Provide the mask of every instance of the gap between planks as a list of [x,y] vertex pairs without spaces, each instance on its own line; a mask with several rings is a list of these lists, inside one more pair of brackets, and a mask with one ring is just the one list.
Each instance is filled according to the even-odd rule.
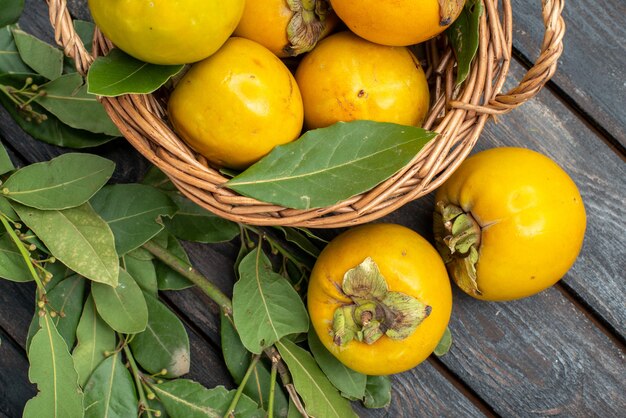
[[[554,81],[551,80],[546,83],[545,87],[557,97],[565,106],[569,110],[575,115],[587,126],[614,152],[623,160],[626,161],[626,148],[592,116],[579,105],[577,101],[564,90]],[[517,60],[524,68],[528,70],[533,66],[533,62],[517,48],[513,46],[513,58]]]
[[448,381],[480,411],[487,417],[492,418],[498,418],[500,417],[489,403],[483,399],[469,386],[458,376],[452,371],[438,358],[433,354],[426,360]]
[[559,281],[554,287],[571,303],[597,328],[608,337],[611,342],[624,354],[626,355],[626,339],[622,336],[617,331],[613,326],[594,310],[592,306],[587,303],[583,298],[563,281]]

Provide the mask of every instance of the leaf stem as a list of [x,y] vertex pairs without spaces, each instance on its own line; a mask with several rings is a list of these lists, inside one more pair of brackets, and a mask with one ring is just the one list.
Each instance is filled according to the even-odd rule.
[[254,355],[248,368],[229,406],[224,415],[224,418],[231,418],[235,416],[234,413],[237,405],[249,378],[254,370],[260,358],[260,355]]
[[232,303],[229,297],[225,294],[214,284],[196,270],[189,264],[168,251],[168,250],[153,242],[149,241],[142,246],[147,250],[161,261],[182,275],[198,287],[212,300],[219,305],[226,316],[232,315]]
[[278,361],[272,358],[272,364],[270,378],[269,404],[268,407],[268,418],[273,418],[274,410],[274,406],[275,390],[277,374],[277,368]]
[[46,290],[44,286],[31,261],[30,255],[29,253],[11,226],[8,218],[4,214],[0,212],[0,221],[3,225],[9,235],[14,242],[23,258],[30,272],[36,283],[42,297],[46,294]]
[[149,407],[148,401],[145,394],[142,380],[140,372],[132,354],[125,339],[123,339],[123,349],[130,366],[140,400],[139,407],[140,413],[144,411],[146,412],[148,417],[152,418],[151,410],[150,412]]

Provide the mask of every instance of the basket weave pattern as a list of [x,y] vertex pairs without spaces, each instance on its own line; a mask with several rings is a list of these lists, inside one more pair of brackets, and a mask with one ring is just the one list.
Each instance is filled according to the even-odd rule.
[[[227,219],[255,225],[276,225],[326,228],[350,226],[375,220],[432,191],[446,180],[471,151],[490,116],[506,113],[536,95],[554,73],[563,48],[562,42],[565,26],[561,15],[565,0],[542,0],[543,21],[546,29],[539,58],[516,87],[504,94],[499,94],[506,79],[511,59],[513,18],[510,0],[482,0],[484,11],[480,21],[479,49],[468,77],[460,88],[454,88],[455,56],[448,45],[441,49],[441,41],[433,40],[426,45],[427,58],[426,73],[432,86],[431,109],[423,126],[438,133],[436,139],[427,144],[413,160],[392,177],[371,190],[326,208],[298,210],[281,207],[239,195],[223,187],[227,179],[184,143],[167,123],[166,103],[155,95],[128,95],[112,98],[100,98],[106,110],[123,135],[141,154],[167,174],[181,192],[204,208]],[[47,0],[56,41],[75,62],[78,71],[84,75],[96,56],[105,54],[113,46],[97,29],[94,41],[93,56],[89,54],[74,30],[66,0]]]

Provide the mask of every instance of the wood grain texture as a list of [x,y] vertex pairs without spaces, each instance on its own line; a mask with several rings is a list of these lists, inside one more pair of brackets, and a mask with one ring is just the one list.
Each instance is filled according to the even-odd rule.
[[17,342],[24,351],[25,347],[28,330],[35,309],[35,287],[34,283],[13,283],[0,278],[0,328],[4,329],[6,333],[10,335],[13,340]]
[[[563,15],[567,25],[563,54],[559,61],[559,68],[553,80],[582,110],[593,118],[621,144],[626,147],[626,108],[623,101],[626,95],[626,2],[619,0],[601,1],[587,0],[567,1]],[[526,57],[532,61],[538,56],[544,30],[542,25],[539,1],[513,0],[512,5],[514,16],[514,46]]]
[[28,362],[24,352],[20,347],[16,346],[9,336],[0,328],[0,368],[0,418],[5,417],[20,417],[24,406],[27,401],[36,394],[35,387],[29,383],[27,372],[28,368]]
[[600,416],[617,418],[626,408],[624,372],[626,364],[624,352],[617,347],[554,288],[528,299],[506,303],[487,303],[472,299],[459,291],[455,292],[454,320],[450,323],[455,345],[448,355],[442,358],[443,362],[468,384],[502,416],[556,415],[578,417]]

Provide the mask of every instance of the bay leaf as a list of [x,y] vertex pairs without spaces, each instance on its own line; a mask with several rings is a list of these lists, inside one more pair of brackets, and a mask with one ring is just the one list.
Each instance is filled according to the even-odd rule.
[[61,281],[47,293],[48,304],[49,308],[57,312],[57,316],[53,318],[53,322],[56,328],[65,341],[68,348],[72,348],[76,340],[76,334],[77,328],[81,315],[84,302],[84,298],[86,286],[86,279],[76,274]]
[[145,330],[148,322],[148,309],[144,295],[140,288],[126,271],[119,269],[119,283],[114,287],[100,283],[93,283],[91,291],[97,311],[102,319],[114,330],[121,333],[129,334],[133,334],[141,332]]
[[49,44],[19,29],[13,28],[13,37],[22,61],[35,71],[49,80],[53,80],[61,76],[63,68],[63,52]]
[[367,376],[357,372],[345,366],[338,360],[326,349],[313,329],[308,332],[308,345],[317,363],[331,383],[343,394],[350,398],[363,399],[366,387]]
[[2,10],[2,14],[0,16],[0,28],[13,23],[17,22],[23,10],[24,4],[24,0],[0,0],[0,10]]
[[88,201],[110,178],[115,168],[115,164],[111,161],[96,155],[80,153],[67,153],[54,158],[50,161],[32,164],[19,169],[8,178],[4,184],[5,196],[24,205],[44,210],[60,210],[78,206]]
[[97,58],[90,68],[87,77],[89,87],[88,91],[92,94],[111,97],[126,94],[145,94],[152,93],[164,84],[173,76],[179,73],[185,67],[181,65],[173,65],[165,66],[145,63],[132,57],[116,48],[110,51],[107,56]]
[[[222,386],[218,386],[212,389],[208,389],[196,382],[185,379],[178,379],[151,386],[154,392],[164,406],[169,415],[173,417],[196,418],[220,418],[224,416],[235,394],[235,390],[228,391]],[[264,411],[258,409],[257,405],[246,395],[242,395],[238,403],[234,414],[235,418],[263,418],[265,415]]]
[[301,232],[297,228],[277,226],[275,228],[282,232],[286,240],[296,245],[306,253],[316,258],[320,254],[320,249],[311,242],[306,235]]
[[132,255],[138,251],[134,250],[122,257],[122,264],[124,268],[131,276],[144,292],[146,292],[152,296],[157,297],[158,289],[156,270],[154,264],[151,259],[145,260],[135,257]]
[[52,278],[49,282],[44,284],[47,291],[52,289],[62,280],[76,273],[56,259],[54,263],[48,262],[45,264],[45,268],[51,275],[52,273]]
[[229,241],[239,235],[240,231],[238,224],[220,217],[201,207],[192,201],[181,195],[177,194],[170,194],[170,198],[174,201],[178,209],[175,215],[170,219],[164,219],[164,225],[176,238],[188,241],[207,243],[216,243]]
[[387,407],[391,402],[391,382],[389,376],[368,376],[367,381],[365,397],[363,403],[366,408],[374,409]]
[[139,247],[159,233],[163,228],[161,216],[172,216],[176,211],[176,206],[166,194],[152,187],[139,184],[117,184],[104,187],[90,200],[94,209],[109,225],[115,237],[115,243],[119,256]]
[[[15,105],[9,98],[0,93],[0,102],[22,130],[34,138],[41,141],[52,145],[71,148],[80,149],[94,147],[101,145],[115,139],[114,137],[102,134],[97,134],[82,130],[72,128],[64,124],[57,118],[34,102],[30,104],[36,112],[46,115],[47,119],[40,123],[33,120],[27,120],[20,114]],[[7,75],[0,74],[0,84],[6,81]],[[2,53],[0,50],[0,66],[2,59]],[[19,75],[24,79],[29,75]]]
[[121,353],[118,351],[107,358],[96,368],[85,386],[84,390],[85,418],[126,418],[136,416],[138,409],[138,401],[134,382],[131,373],[123,364],[121,358]]
[[2,214],[7,218],[15,222],[18,218],[10,203],[6,198],[1,195],[0,196],[0,213]]
[[478,0],[467,0],[464,7],[459,16],[445,32],[451,44],[457,59],[457,71],[456,84],[459,85],[466,79],[469,74],[471,64],[478,50],[479,44],[479,26],[480,18],[483,12],[482,2]]
[[174,378],[188,373],[190,366],[190,353],[189,338],[186,330],[180,319],[167,307],[157,299],[149,295],[144,295],[148,310],[148,323],[144,331],[134,336],[130,344],[134,357],[143,369],[153,374],[159,373],[163,369],[167,370],[166,378]]
[[83,417],[83,395],[78,385],[78,376],[73,366],[73,362],[65,342],[56,329],[49,315],[45,315],[38,320],[40,328],[33,338],[28,353],[30,365],[29,374],[30,381],[38,386],[38,394],[27,402],[23,412],[23,418],[78,418]]
[[93,296],[90,294],[85,303],[76,332],[78,343],[72,353],[74,365],[79,377],[79,383],[81,387],[84,387],[92,373],[105,358],[104,354],[106,351],[111,352],[115,350],[116,344],[115,332],[102,320],[98,314],[93,300]]
[[70,127],[113,136],[120,136],[119,130],[113,123],[102,105],[95,96],[87,92],[87,87],[81,75],[77,73],[70,73],[62,76],[41,86],[46,93],[42,96],[38,96],[35,101]]
[[[230,319],[221,312],[221,325],[220,329],[222,353],[227,367],[236,384],[240,384],[252,360],[252,355],[243,345]],[[260,405],[262,409],[266,409],[269,404],[270,386],[271,377],[269,368],[263,362],[259,361],[256,365],[243,390],[243,392]],[[275,388],[274,405],[274,410],[275,416],[282,417],[286,417],[288,412],[288,403],[285,395],[277,383]]]
[[0,142],[0,175],[7,173],[14,170],[15,168],[8,154],[8,153],[3,145],[1,139]]
[[416,127],[360,120],[346,123],[340,122],[329,127],[309,131],[296,141],[274,148],[272,152],[240,174],[226,183],[227,187],[241,194],[266,202],[297,209],[308,209],[329,206],[370,189],[388,178],[405,166],[436,133]]
[[77,207],[61,211],[53,210],[44,211],[13,203],[13,207],[21,219],[41,240],[56,258],[74,271],[91,280],[113,286],[117,286],[119,268],[118,257],[115,251],[113,234],[108,226],[87,203]]
[[342,397],[318,366],[312,356],[306,351],[287,339],[281,339],[276,345],[292,376],[296,390],[303,400],[307,414],[317,417],[339,418],[356,417],[348,400]]
[[453,341],[451,333],[449,327],[447,327],[441,339],[435,349],[433,353],[439,357],[447,354],[450,349],[452,345],[452,341]]
[[168,177],[157,167],[153,165],[149,168],[141,182],[142,184],[149,185],[163,191],[168,192],[173,192],[177,191],[177,189]]
[[82,41],[84,45],[87,52],[92,53],[92,46],[94,35],[95,24],[89,21],[74,19],[73,21],[73,25],[79,37]]
[[239,264],[239,280],[235,283],[233,293],[233,315],[234,323],[243,344],[248,350],[256,354],[261,354],[263,350],[286,335],[304,332],[308,330],[309,325],[307,311],[299,295],[284,277],[272,271],[272,266],[270,261],[264,253],[255,247]]
[[[8,26],[0,27],[0,74],[23,74],[34,75],[35,71],[26,65],[22,60],[14,40],[12,30],[18,27],[15,25],[10,25]],[[4,9],[0,8],[3,12],[0,20],[4,19]],[[13,1],[11,0],[0,0],[0,4],[3,1]]]
[[26,262],[13,241],[7,233],[0,235],[0,278],[16,282],[26,282],[34,280],[32,275],[26,264]]
[[[194,286],[191,282],[179,273],[175,271],[165,264],[160,261],[155,259],[154,262],[157,276],[158,290],[181,290]],[[180,243],[176,238],[167,231],[164,231],[156,236],[154,240],[157,244],[168,250],[172,254],[189,264],[191,264],[189,257]],[[158,242],[156,241],[165,241],[163,242]]]

